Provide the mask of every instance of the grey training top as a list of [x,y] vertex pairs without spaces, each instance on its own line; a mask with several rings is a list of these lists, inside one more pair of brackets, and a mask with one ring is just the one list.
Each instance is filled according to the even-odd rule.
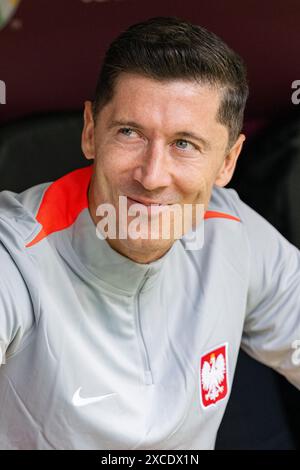
[[186,250],[186,236],[178,240],[162,258],[149,264],[136,263],[113,250],[107,242],[98,238],[87,205],[87,191],[91,174],[91,166],[70,173],[52,183],[41,184],[18,194],[8,191],[0,192],[0,349],[3,363],[0,369],[0,449],[213,449],[217,431],[228,401],[240,345],[253,357],[284,375],[291,383],[300,389],[300,252],[264,219],[243,202],[234,190],[214,187],[204,221],[204,244],[200,250]]

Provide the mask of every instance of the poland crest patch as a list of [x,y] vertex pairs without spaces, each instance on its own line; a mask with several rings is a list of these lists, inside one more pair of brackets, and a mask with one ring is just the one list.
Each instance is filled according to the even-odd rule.
[[201,357],[200,364],[200,399],[202,407],[205,408],[215,404],[226,397],[228,392],[228,364],[227,357],[228,343],[226,343],[206,353]]

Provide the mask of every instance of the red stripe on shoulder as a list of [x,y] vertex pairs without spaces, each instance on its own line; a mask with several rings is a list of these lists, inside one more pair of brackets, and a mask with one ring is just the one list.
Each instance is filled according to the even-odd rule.
[[225,213],[213,211],[206,211],[204,215],[204,219],[215,218],[225,218],[237,221],[239,221],[240,223],[241,219],[239,218]]
[[72,171],[50,184],[46,190],[43,197],[37,214],[36,219],[42,226],[40,231],[33,240],[25,246],[29,247],[37,243],[50,234],[54,232],[62,230],[70,226],[76,219],[79,213],[88,206],[88,197],[87,193],[92,173],[93,164],[84,168]]

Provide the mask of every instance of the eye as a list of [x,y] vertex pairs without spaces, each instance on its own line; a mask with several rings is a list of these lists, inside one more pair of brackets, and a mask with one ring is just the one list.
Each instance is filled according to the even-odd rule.
[[[180,148],[178,149],[186,151],[192,150],[191,151],[197,150],[197,147],[192,143],[186,140],[180,139],[176,141],[176,144],[179,146],[176,148]],[[179,143],[181,145],[178,145]]]
[[138,136],[137,132],[132,129],[128,127],[123,127],[125,128],[120,128],[118,132],[125,136],[126,137],[136,137]]

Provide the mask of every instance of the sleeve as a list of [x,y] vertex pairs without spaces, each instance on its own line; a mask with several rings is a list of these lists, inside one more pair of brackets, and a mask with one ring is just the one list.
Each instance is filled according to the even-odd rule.
[[286,240],[271,224],[239,199],[240,214],[246,230],[246,235],[249,251],[249,282],[246,313],[241,346],[249,355],[283,375],[295,386],[300,390],[300,253],[299,249]]
[[0,242],[0,264],[1,268],[0,273],[0,366],[8,361],[10,357],[21,351],[30,335],[33,330],[35,322],[33,309],[30,296],[26,284],[23,279],[21,274],[10,255]]

